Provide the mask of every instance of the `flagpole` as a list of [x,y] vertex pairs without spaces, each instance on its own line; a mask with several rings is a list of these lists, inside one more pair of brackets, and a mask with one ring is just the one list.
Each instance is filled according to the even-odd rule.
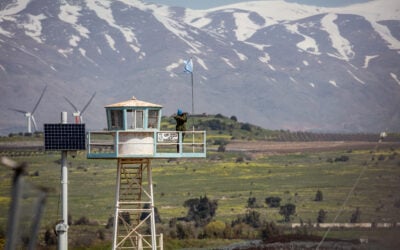
[[191,78],[192,92],[192,115],[194,115],[194,85],[193,76],[193,72],[191,72]]
[[[191,57],[190,60],[186,61],[183,62],[185,62],[184,71],[188,73],[190,73],[191,77],[192,93],[192,118],[193,116],[194,114],[194,92],[193,67],[193,62]],[[192,147],[194,153],[194,118],[193,118],[192,119]]]

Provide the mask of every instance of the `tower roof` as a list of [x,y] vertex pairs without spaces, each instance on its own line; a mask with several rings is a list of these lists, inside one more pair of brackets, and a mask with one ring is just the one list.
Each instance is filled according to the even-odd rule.
[[117,107],[151,107],[162,108],[162,106],[161,105],[148,102],[143,101],[136,99],[134,96],[129,100],[113,104],[107,105],[106,108]]

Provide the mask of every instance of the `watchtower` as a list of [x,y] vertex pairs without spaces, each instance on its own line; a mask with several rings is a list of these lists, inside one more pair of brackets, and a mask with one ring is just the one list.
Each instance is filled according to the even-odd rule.
[[107,124],[107,131],[88,132],[87,152],[87,159],[117,159],[116,193],[114,222],[113,249],[163,249],[162,235],[156,235],[151,163],[151,159],[170,158],[201,158],[206,156],[206,131],[160,131],[162,105],[141,101],[134,97],[130,100],[106,106]]

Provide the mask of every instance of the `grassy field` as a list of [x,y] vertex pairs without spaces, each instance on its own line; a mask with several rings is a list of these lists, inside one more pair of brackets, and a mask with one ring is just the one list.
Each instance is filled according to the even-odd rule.
[[[352,214],[358,207],[361,212],[361,222],[400,222],[400,194],[396,191],[400,190],[400,148],[387,148],[376,151],[362,149],[289,153],[283,154],[270,154],[243,152],[229,152],[219,153],[211,146],[206,159],[184,160],[152,160],[155,204],[165,224],[172,218],[185,216],[187,211],[183,206],[185,200],[206,195],[211,199],[218,201],[218,209],[215,219],[229,222],[245,212],[248,198],[256,197],[257,209],[266,220],[283,223],[278,208],[269,208],[265,203],[265,197],[277,196],[282,198],[281,205],[292,203],[296,205],[296,212],[291,222],[315,222],[320,208],[327,212],[326,222],[331,222],[342,207],[343,203],[359,176],[363,173],[355,189],[336,222],[349,222]],[[74,158],[68,156],[69,182],[69,211],[74,221],[84,216],[105,225],[114,212],[116,160],[88,160],[83,151]],[[11,158],[18,162],[25,162],[29,164],[27,180],[36,185],[46,187],[50,189],[42,224],[42,228],[52,228],[60,216],[60,153],[33,152],[29,155],[18,155]],[[4,229],[7,218],[12,171],[0,167],[0,224]],[[399,231],[394,229],[388,233],[361,231],[333,231],[332,236],[356,238],[362,235],[370,235],[379,241],[379,235],[398,235]],[[314,201],[317,190],[323,192],[323,201],[318,202]],[[348,161],[334,160],[347,155]]]

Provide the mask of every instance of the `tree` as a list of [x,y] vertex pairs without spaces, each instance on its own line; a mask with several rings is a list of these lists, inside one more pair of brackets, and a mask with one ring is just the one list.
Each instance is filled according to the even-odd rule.
[[323,195],[322,191],[318,190],[316,193],[314,201],[319,201],[317,202],[322,201],[323,201]]
[[289,203],[285,205],[280,207],[279,215],[280,214],[284,216],[285,223],[286,222],[290,222],[290,216],[295,214],[296,210],[296,206],[293,204]]
[[318,213],[317,222],[320,223],[324,223],[326,219],[327,215],[327,212],[322,209],[320,209]]
[[233,116],[230,117],[231,120],[235,122],[237,122],[237,117],[233,115]]
[[280,207],[281,198],[279,197],[268,197],[265,199],[266,205],[267,203],[269,207],[274,208]]
[[218,205],[217,200],[212,200],[214,201],[209,200],[207,196],[202,197],[190,199],[185,201],[184,204],[185,207],[188,207],[188,211],[187,215],[184,219],[187,221],[194,221],[197,227],[198,226],[203,226],[210,222],[213,217],[215,216]]
[[244,130],[249,131],[250,133],[251,129],[251,125],[249,123],[245,123],[241,125],[241,129]]

